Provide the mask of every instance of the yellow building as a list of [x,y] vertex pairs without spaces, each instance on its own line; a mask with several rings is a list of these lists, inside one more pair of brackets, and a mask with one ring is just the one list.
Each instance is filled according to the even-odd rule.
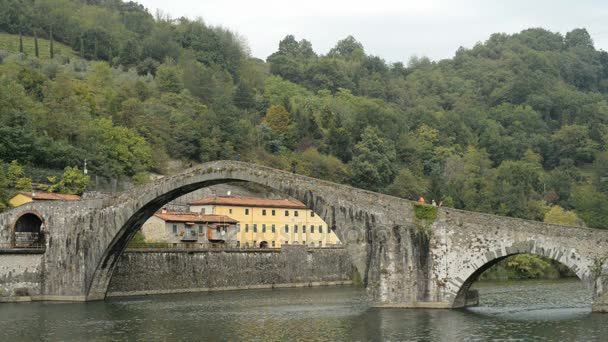
[[202,199],[188,204],[191,212],[198,212],[202,214],[225,215],[235,219],[239,222],[237,230],[237,243],[242,247],[279,248],[283,245],[305,245],[313,247],[326,247],[339,245],[340,241],[328,225],[318,216],[301,202],[293,200],[283,199],[278,200],[274,199],[248,198],[222,196]]
[[19,192],[10,199],[9,200],[9,205],[12,207],[16,207],[27,203],[41,201],[72,201],[81,200],[80,196],[74,195],[59,194],[55,193],[39,192]]

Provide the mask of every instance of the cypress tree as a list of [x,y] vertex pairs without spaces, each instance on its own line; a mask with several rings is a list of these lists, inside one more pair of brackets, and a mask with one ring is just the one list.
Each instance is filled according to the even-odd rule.
[[82,36],[80,36],[80,57],[83,58],[84,58],[84,40]]
[[108,61],[111,66],[112,64],[112,57],[113,59],[112,53],[113,53],[111,44],[110,43],[108,54]]
[[98,59],[97,48],[98,47],[97,44],[97,37],[95,37],[94,40],[94,54],[93,59],[96,60]]
[[35,29],[34,32],[34,41],[35,55],[38,59],[39,57],[39,49],[37,37],[37,33]]
[[24,53],[23,40],[22,33],[20,29],[19,34],[19,49],[20,53]]
[[50,37],[50,58],[53,59],[54,57],[54,44],[52,28],[51,28],[49,33]]

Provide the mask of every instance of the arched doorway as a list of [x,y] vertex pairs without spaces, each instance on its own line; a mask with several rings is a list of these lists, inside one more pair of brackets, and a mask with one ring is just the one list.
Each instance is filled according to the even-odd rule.
[[268,248],[268,243],[267,241],[263,241],[261,242],[260,243],[260,249],[264,249]]
[[31,212],[27,212],[18,217],[14,224],[12,240],[13,247],[20,248],[42,247],[44,239],[43,225],[44,223],[43,219],[38,215]]

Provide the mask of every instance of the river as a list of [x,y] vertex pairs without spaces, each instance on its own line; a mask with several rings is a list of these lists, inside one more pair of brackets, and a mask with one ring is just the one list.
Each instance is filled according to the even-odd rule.
[[147,341],[156,340],[170,341],[191,340],[240,340],[274,341],[287,340],[312,341],[345,341],[349,340],[370,341],[484,341],[489,340],[554,341],[606,341],[608,337],[608,315],[592,314],[590,293],[576,280],[524,281],[504,283],[479,283],[474,286],[480,291],[480,306],[461,310],[418,310],[370,308],[363,289],[351,287],[338,287],[239,291],[123,298],[83,304],[51,303],[0,304],[0,341],[76,340],[81,341],[133,340]]

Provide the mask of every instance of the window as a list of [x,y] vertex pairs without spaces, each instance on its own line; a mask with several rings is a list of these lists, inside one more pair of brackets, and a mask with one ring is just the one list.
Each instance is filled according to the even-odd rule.
[[306,225],[303,225],[302,230],[303,233],[306,233]]
[[190,230],[191,236],[196,236],[196,231],[195,230],[191,230],[191,232]]
[[311,233],[314,233],[315,227],[314,229],[314,225],[311,225]]
[[299,212],[298,211],[294,211],[294,216],[297,217],[299,216]]
[[285,216],[289,216],[289,211],[287,210],[285,210]]
[[322,241],[319,241],[318,243],[318,247],[322,247]]
[[306,245],[306,241],[305,240],[301,243],[304,245]]
[[256,233],[257,231],[257,224],[253,224],[253,232]]
[[198,226],[199,234],[201,234],[203,233],[203,226],[200,225]]
[[201,208],[201,214],[205,214],[206,209],[205,208]]
[[241,229],[240,224],[237,224],[237,232],[240,233]]
[[240,246],[240,241],[237,240],[236,243],[236,247],[239,248]]
[[254,240],[253,243],[253,247],[257,247],[257,241]]
[[223,228],[223,232],[226,233],[227,232],[227,228],[225,225]]
[[275,241],[272,241],[271,243],[272,247],[275,247]]
[[245,209],[245,215],[249,215],[249,209],[247,209],[249,208]]
[[249,244],[247,241],[245,244],[245,248],[249,248]]
[[276,229],[275,231],[275,226],[273,223],[271,229],[272,227],[272,233],[275,233]]
[[276,212],[273,208],[272,212],[272,216],[275,216],[276,214]]
[[265,216],[266,216],[266,211],[264,208],[262,211],[262,215]]
[[286,223],[285,228],[285,233],[289,233],[289,227]]
[[219,234],[221,230],[221,228],[219,227],[217,227],[216,230],[217,233]]
[[[314,217],[315,215],[314,211],[311,211],[310,213],[311,215],[309,216]],[[314,246],[314,243],[313,244]]]
[[177,225],[174,224],[172,227],[173,233],[177,233]]
[[289,243],[290,242],[286,241],[285,240],[284,245],[288,245]]
[[319,233],[323,233],[323,227],[321,224],[319,227]]
[[245,224],[245,232],[247,233],[249,228],[248,224]]
[[298,231],[298,226],[296,225],[294,225],[294,233],[297,233]]
[[315,243],[313,242],[311,242],[310,247],[314,247],[315,245]]
[[232,209],[229,209],[229,213],[232,214],[233,213]]
[[262,224],[262,232],[265,233],[266,231],[266,224]]

